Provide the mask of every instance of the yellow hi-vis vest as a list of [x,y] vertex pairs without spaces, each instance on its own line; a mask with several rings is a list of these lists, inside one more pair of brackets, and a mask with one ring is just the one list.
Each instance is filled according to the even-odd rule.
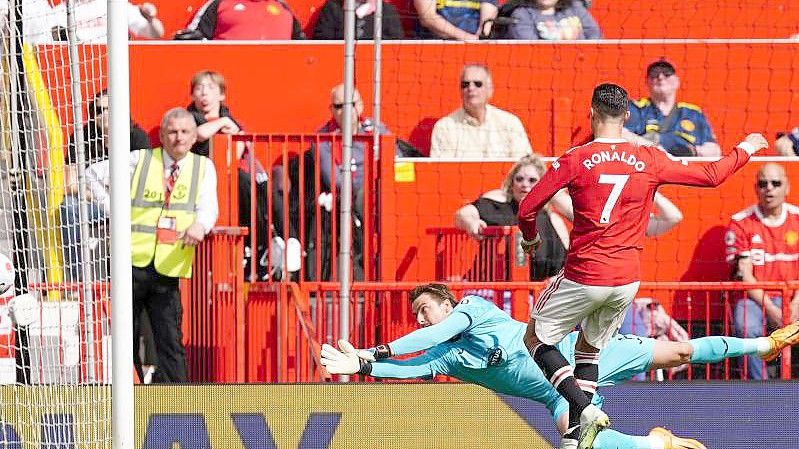
[[185,158],[172,191],[168,205],[163,204],[165,197],[163,155],[161,147],[150,151],[142,150],[131,183],[131,229],[132,265],[138,267],[147,267],[152,261],[157,272],[165,276],[191,278],[195,247],[184,245],[181,239],[174,243],[158,243],[156,236],[157,225],[161,217],[171,217],[175,219],[177,233],[184,232],[195,220],[200,183],[204,176],[206,158],[189,153]]

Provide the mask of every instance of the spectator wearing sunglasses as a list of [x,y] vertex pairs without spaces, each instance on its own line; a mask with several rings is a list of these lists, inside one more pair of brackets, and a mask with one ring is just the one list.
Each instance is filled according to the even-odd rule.
[[695,104],[676,101],[680,82],[674,64],[662,58],[648,65],[646,73],[647,85],[650,93],[648,97],[630,103],[630,118],[625,124],[623,137],[629,141],[645,145],[656,144],[675,156],[719,156],[721,151],[711,127],[701,108]]
[[438,120],[433,128],[431,141],[430,158],[475,158],[479,159],[502,158],[518,159],[533,152],[523,125],[519,118],[513,114],[488,104],[493,94],[493,85],[491,75],[487,67],[471,63],[463,68],[459,82],[462,106],[447,116]]
[[[785,202],[790,186],[784,167],[775,163],[765,163],[757,174],[755,185],[758,203],[733,215],[725,239],[727,261],[732,264],[734,279],[746,282],[779,281],[790,281],[799,279],[799,207]],[[782,305],[784,300],[790,300],[790,322],[799,320],[799,290],[793,292],[790,298],[782,298],[782,292],[750,288],[735,304],[733,321],[737,335],[745,337],[758,337],[766,335],[763,331],[781,327],[783,322]],[[758,358],[749,357],[745,364],[746,376],[751,379],[766,379],[770,376],[764,361]]]
[[[332,280],[333,267],[332,226],[338,218],[332,216],[334,201],[340,200],[340,192],[344,176],[342,156],[342,146],[340,140],[334,143],[325,141],[313,146],[304,153],[304,179],[300,179],[299,161],[295,159],[291,161],[289,171],[292,186],[304,185],[305,228],[307,237],[306,248],[306,278],[312,280]],[[363,193],[364,183],[364,163],[369,154],[364,141],[355,139],[352,143],[351,155],[353,216],[352,248],[353,256],[353,279],[364,280],[363,253],[363,231],[364,209]],[[321,134],[340,134],[343,124],[344,111],[347,104],[344,93],[344,84],[339,84],[331,89],[328,106],[331,117],[317,132]],[[380,134],[390,134],[389,130],[382,124],[377,125],[369,118],[363,117],[364,103],[359,92],[356,88],[353,93],[353,103],[352,132],[357,135],[372,134],[379,125]],[[300,203],[298,187],[290,190],[292,207],[296,208]],[[317,227],[322,228],[321,241],[314,241]],[[318,192],[314,174],[319,171],[320,185]],[[291,211],[294,217],[299,217],[299,211],[295,209]],[[318,151],[319,166],[316,165],[316,155]],[[339,224],[335,229],[342,229]],[[338,205],[335,210],[340,210]]]
[[[519,222],[517,217],[519,203],[538,181],[545,171],[544,163],[538,155],[531,154],[524,156],[516,162],[507,174],[500,189],[496,189],[486,192],[473,202],[462,207],[455,213],[455,226],[464,231],[476,240],[484,240],[483,231],[487,226],[514,226]],[[552,199],[551,206],[540,210],[537,220],[539,232],[542,238],[542,245],[538,248],[530,265],[531,280],[542,280],[554,275],[562,268],[568,244],[568,229],[560,215],[551,213],[553,208],[562,212],[571,212],[571,203],[566,192],[562,192]]]

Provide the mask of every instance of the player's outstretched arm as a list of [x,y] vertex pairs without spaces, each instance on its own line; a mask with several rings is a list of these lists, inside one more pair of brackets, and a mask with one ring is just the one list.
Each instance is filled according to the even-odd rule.
[[719,185],[733,173],[744,166],[752,155],[763,149],[768,148],[768,142],[762,134],[752,133],[747,136],[732,152],[716,161],[712,162],[693,162],[689,163],[685,160],[681,160],[673,157],[664,152],[654,152],[658,167],[656,171],[660,184],[676,184],[703,187],[714,187]]
[[415,378],[430,378],[436,374],[434,367],[439,356],[428,353],[407,360],[387,360],[372,362],[362,359],[357,354],[357,350],[348,342],[344,340],[339,340],[340,351],[327,344],[322,345],[321,357],[320,361],[330,374],[360,374],[369,375],[374,377],[406,379]]
[[[372,361],[399,355],[408,354],[428,349],[434,346],[447,341],[466,330],[471,324],[471,318],[464,313],[460,313],[454,312],[448,318],[436,324],[416,330],[385,345],[379,345],[374,348],[360,351],[359,353],[364,359]],[[369,351],[373,354],[373,358],[368,357],[365,351]]]

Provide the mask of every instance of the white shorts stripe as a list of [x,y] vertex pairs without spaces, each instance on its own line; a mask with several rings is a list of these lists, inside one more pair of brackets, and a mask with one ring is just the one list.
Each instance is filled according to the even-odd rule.
[[561,271],[544,290],[540,296],[537,304],[534,310],[539,311],[543,306],[547,302],[551,296],[558,288],[561,282],[564,278],[564,273],[562,269]]

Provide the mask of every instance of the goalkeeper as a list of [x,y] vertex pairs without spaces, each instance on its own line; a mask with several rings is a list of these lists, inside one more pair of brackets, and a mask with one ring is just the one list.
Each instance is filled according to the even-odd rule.
[[[436,375],[445,375],[482,386],[500,393],[527,398],[544,404],[552,415],[561,434],[567,429],[568,403],[553,387],[530,356],[523,343],[526,324],[515,320],[492,303],[477,296],[466,296],[457,304],[452,292],[443,284],[431,283],[418,286],[409,293],[413,311],[421,328],[390,343],[364,350],[354,349],[350,342],[339,341],[340,352],[327,344],[323,345],[321,362],[331,374],[360,374],[388,378],[431,378]],[[754,354],[766,360],[775,359],[786,346],[799,342],[799,321],[776,331],[768,337],[746,339],[716,336],[694,339],[687,342],[670,342],[632,336],[617,335],[610,342],[607,350],[601,353],[599,364],[599,386],[615,385],[626,381],[636,374],[655,369],[675,367],[685,363],[714,363],[728,358]],[[594,449],[705,449],[698,441],[675,436],[665,429],[655,428],[646,436],[629,436],[610,429],[600,432],[593,444]],[[558,344],[558,350],[574,364],[574,343],[578,333],[573,332]],[[406,360],[397,360],[390,357],[422,351],[427,350],[424,354]],[[602,396],[594,395],[593,402],[601,407]]]

